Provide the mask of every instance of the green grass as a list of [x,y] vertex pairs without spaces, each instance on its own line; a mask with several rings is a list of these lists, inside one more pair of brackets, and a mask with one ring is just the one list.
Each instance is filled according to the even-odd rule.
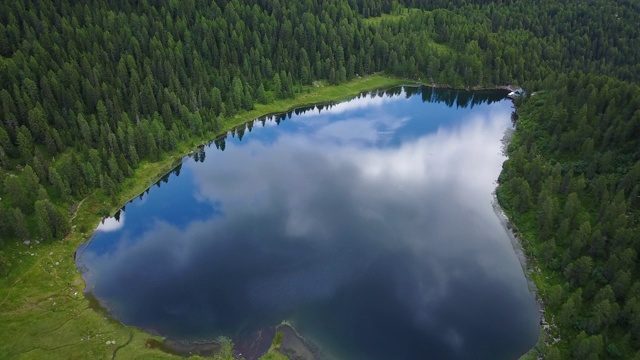
[[397,8],[392,14],[383,14],[378,17],[371,17],[364,19],[364,22],[370,25],[378,25],[382,22],[387,21],[391,22],[409,18],[412,13],[418,13],[424,10],[412,8],[414,9],[401,8]]
[[[417,9],[398,8],[391,14],[383,14],[378,17],[372,17],[364,19],[365,23],[372,26],[378,27],[382,24],[387,23],[393,23],[408,19],[414,14],[417,14],[425,10]],[[438,57],[443,57],[451,54],[455,51],[446,45],[437,43],[432,38],[428,42],[420,45],[427,48],[428,48],[430,52],[434,54]]]
[[[198,144],[212,139],[218,134],[208,134],[200,139],[193,139],[187,143],[180,144],[177,150],[157,162],[144,162],[136,168],[134,176],[125,180],[121,185],[120,194],[113,198],[104,196],[100,190],[96,190],[81,202],[72,221],[72,232],[65,240],[48,243],[26,245],[16,240],[11,242],[3,249],[4,255],[11,265],[6,276],[0,279],[0,359],[107,359],[120,358],[161,359],[178,358],[160,350],[152,343],[163,340],[133,327],[125,326],[111,319],[93,302],[83,294],[85,283],[74,262],[74,254],[79,245],[86,241],[100,220],[99,213],[105,209],[111,214],[131,199],[137,196],[173,168],[181,158]],[[393,87],[407,82],[400,79],[378,75],[356,79],[343,85],[308,87],[295,98],[282,100],[266,105],[257,105],[255,109],[226,120],[224,124],[226,130],[266,114],[285,111],[308,104],[344,100],[368,90]],[[285,356],[273,351],[265,358],[282,360]]]
[[266,354],[261,357],[260,356],[260,360],[286,360],[289,358],[288,357],[273,349],[269,349],[269,350]]
[[[123,326],[117,322],[109,319],[100,311],[95,311],[91,302],[83,296],[84,282],[74,264],[74,253],[79,243],[86,240],[81,234],[77,233],[66,240],[47,244],[32,244],[28,246],[21,243],[11,245],[5,249],[6,256],[12,265],[8,276],[0,280],[0,331],[3,335],[0,339],[0,357],[10,359],[66,359],[111,358],[117,353],[118,357],[129,358],[144,356],[146,358],[169,358],[161,352],[147,349],[145,343],[150,336],[134,328]],[[115,340],[115,345],[105,343]]]
[[349,82],[335,86],[327,86],[316,81],[317,86],[305,87],[295,98],[278,100],[269,104],[256,104],[255,109],[241,113],[225,121],[225,125],[229,128],[237,126],[264,115],[269,114],[289,111],[296,108],[320,103],[333,102],[349,99],[365,91],[376,89],[382,89],[405,84],[417,84],[415,82],[377,74],[372,76],[357,78]]

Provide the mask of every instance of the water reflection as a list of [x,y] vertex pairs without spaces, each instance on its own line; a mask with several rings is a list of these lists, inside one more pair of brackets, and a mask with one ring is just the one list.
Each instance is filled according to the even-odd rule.
[[82,262],[89,269],[91,290],[124,322],[183,339],[224,334],[239,339],[284,319],[292,320],[302,333],[318,342],[326,352],[342,358],[514,358],[536,342],[536,307],[507,237],[491,207],[492,194],[502,161],[500,139],[510,123],[511,106],[495,93],[458,93],[409,88],[373,93],[351,102],[312,107],[261,119],[262,125],[277,123],[280,127],[242,128],[230,137],[217,139],[214,146],[225,153],[211,152],[203,165],[205,150],[198,152],[181,169],[181,174],[140,202],[132,202],[126,210],[127,223],[109,233],[99,232],[82,254]]
[[123,227],[125,222],[124,211],[118,211],[114,217],[110,217],[103,220],[98,226],[95,231],[98,232],[110,232],[119,230]]

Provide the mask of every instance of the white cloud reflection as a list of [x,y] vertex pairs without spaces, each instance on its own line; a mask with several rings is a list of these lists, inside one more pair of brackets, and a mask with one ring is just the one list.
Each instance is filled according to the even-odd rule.
[[97,232],[111,232],[119,230],[124,227],[125,215],[124,211],[120,211],[120,216],[117,221],[115,217],[110,217],[103,219],[95,230]]
[[[86,250],[86,262],[104,289],[118,288],[112,284],[128,281],[127,305],[119,308],[124,317],[146,325],[161,315],[182,322],[186,312],[199,314],[189,326],[194,328],[215,322],[229,326],[264,308],[288,311],[309,303],[321,302],[343,293],[380,265],[388,271],[390,294],[405,310],[420,331],[433,332],[453,351],[468,345],[476,335],[468,325],[480,305],[498,309],[511,307],[529,293],[521,271],[509,241],[491,207],[492,194],[503,160],[500,140],[510,120],[510,109],[500,108],[496,111],[477,112],[458,127],[444,129],[388,147],[386,140],[409,121],[380,110],[373,118],[356,117],[330,122],[319,119],[309,120],[304,133],[284,133],[269,144],[246,137],[242,143],[228,142],[224,153],[212,153],[205,164],[189,161],[184,165],[193,175],[196,199],[219,205],[224,216],[195,221],[180,229],[165,221],[159,221],[134,242],[123,241],[118,250],[101,256]],[[347,114],[347,110],[375,106],[402,98],[375,97],[337,105],[328,111]],[[148,299],[157,299],[166,287],[183,296],[163,298],[161,307],[148,307]],[[498,299],[485,300],[478,285],[500,294]],[[452,304],[469,311],[460,315],[450,314]],[[226,284],[221,291],[212,284]],[[235,305],[224,307],[226,301]]]
[[343,102],[333,105],[328,105],[322,106],[322,110],[315,108],[314,110],[308,111],[297,116],[293,119],[297,121],[306,121],[305,118],[330,115],[336,115],[361,109],[366,109],[368,110],[380,108],[384,105],[394,102],[402,101],[404,97],[398,96],[393,96],[383,95],[374,97],[368,96],[362,96],[352,100]]
[[[226,147],[234,156],[218,156],[215,166],[200,166],[196,163],[187,163],[195,175],[196,191],[199,199],[222,203],[226,212],[244,211],[244,206],[269,206],[269,195],[276,193],[288,203],[287,214],[298,227],[305,227],[311,221],[306,214],[310,198],[324,187],[333,185],[328,180],[344,183],[348,182],[346,190],[355,197],[353,204],[371,204],[371,194],[376,194],[376,200],[408,203],[410,208],[417,198],[425,199],[446,192],[452,203],[466,204],[481,215],[487,215],[483,209],[490,203],[496,179],[504,159],[500,154],[500,140],[505,129],[505,119],[509,113],[490,113],[476,115],[459,128],[438,131],[410,141],[406,141],[397,147],[375,147],[379,134],[377,128],[393,131],[386,116],[368,121],[358,118],[339,121],[319,128],[311,129],[309,133],[284,136],[269,144],[249,140],[241,146],[231,143]],[[402,124],[408,120],[404,118],[397,123]],[[376,215],[370,207],[367,213]],[[247,166],[233,166],[239,163]]]

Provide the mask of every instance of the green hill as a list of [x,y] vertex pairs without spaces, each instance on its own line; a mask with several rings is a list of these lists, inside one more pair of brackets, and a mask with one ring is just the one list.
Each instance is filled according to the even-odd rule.
[[[444,86],[473,88],[520,84],[528,94],[517,101],[517,130],[500,180],[499,199],[519,231],[532,264],[535,279],[553,327],[536,351],[548,358],[637,358],[640,347],[640,286],[636,252],[640,251],[639,205],[640,139],[640,4],[635,1],[578,0],[529,2],[520,0],[342,1],[158,1],[96,0],[88,2],[7,0],[0,3],[0,323],[0,356],[80,358],[142,353],[166,356],[144,345],[148,335],[106,321],[74,292],[82,290],[82,281],[71,259],[76,246],[84,240],[97,221],[164,174],[180,154],[253,117],[308,102],[340,98],[358,91],[400,83],[398,78]],[[83,339],[113,332],[126,347],[92,346]]]

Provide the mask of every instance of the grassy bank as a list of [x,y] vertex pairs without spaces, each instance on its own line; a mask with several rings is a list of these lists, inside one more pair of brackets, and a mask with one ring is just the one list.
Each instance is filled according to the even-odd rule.
[[[74,254],[79,245],[86,241],[101,219],[100,214],[114,212],[131,199],[137,196],[175,166],[183,156],[200,143],[209,141],[219,134],[209,133],[201,139],[193,139],[189,142],[180,144],[178,150],[159,161],[142,163],[135,171],[134,176],[125,180],[121,185],[121,191],[117,197],[106,198],[99,189],[80,202],[72,220],[72,231],[65,240],[45,244],[33,241],[26,243],[16,240],[3,249],[4,256],[10,263],[8,274],[0,279],[0,358],[15,359],[59,359],[142,358],[161,359],[175,357],[158,349],[154,344],[162,340],[136,328],[125,326],[111,319],[83,294],[85,283],[74,263]],[[378,75],[361,78],[338,86],[316,86],[305,88],[296,98],[277,101],[267,105],[256,105],[254,110],[238,114],[224,123],[225,131],[265,114],[285,111],[308,104],[342,100],[352,97],[364,91],[395,86],[406,82],[399,79]]]

